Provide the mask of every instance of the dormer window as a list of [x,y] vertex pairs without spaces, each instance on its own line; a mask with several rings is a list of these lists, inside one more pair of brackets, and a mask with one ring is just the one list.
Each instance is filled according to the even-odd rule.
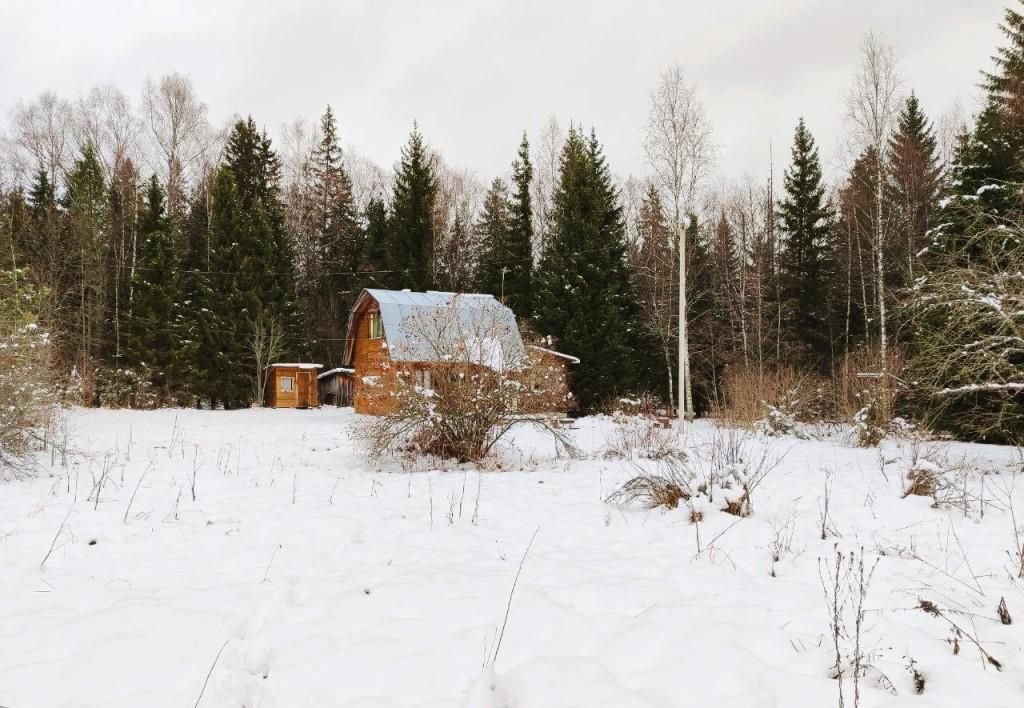
[[369,338],[374,339],[378,339],[383,337],[383,327],[380,312],[371,312],[369,315]]

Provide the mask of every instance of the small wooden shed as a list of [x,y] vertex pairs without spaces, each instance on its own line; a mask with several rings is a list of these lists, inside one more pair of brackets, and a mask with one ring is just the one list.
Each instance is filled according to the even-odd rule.
[[265,396],[266,405],[272,408],[318,408],[320,403],[316,373],[323,365],[306,363],[273,363],[268,368]]
[[352,406],[353,379],[355,371],[351,368],[340,367],[321,373],[317,377],[320,404],[342,407]]

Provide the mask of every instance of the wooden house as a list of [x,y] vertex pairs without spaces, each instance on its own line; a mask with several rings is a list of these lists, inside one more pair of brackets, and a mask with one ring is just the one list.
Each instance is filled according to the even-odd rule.
[[352,405],[352,399],[354,375],[354,369],[350,368],[340,367],[321,373],[317,377],[320,405],[327,405],[345,407]]
[[528,387],[554,386],[568,394],[568,365],[580,360],[551,350],[524,346],[513,312],[491,295],[366,289],[357,299],[350,314],[343,368],[352,370],[351,383],[352,402],[357,413],[384,415],[396,410],[400,376],[406,376],[418,386],[430,388],[431,369],[439,365],[453,366],[456,360],[467,366],[499,370],[522,381]]
[[320,404],[316,372],[323,367],[319,364],[299,363],[276,363],[269,366],[266,381],[265,399],[266,405],[272,408],[317,408]]

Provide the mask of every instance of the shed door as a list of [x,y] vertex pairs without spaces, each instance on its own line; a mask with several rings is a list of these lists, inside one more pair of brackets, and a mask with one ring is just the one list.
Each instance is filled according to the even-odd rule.
[[310,399],[311,393],[311,372],[300,371],[298,374],[297,407],[311,407],[311,403]]

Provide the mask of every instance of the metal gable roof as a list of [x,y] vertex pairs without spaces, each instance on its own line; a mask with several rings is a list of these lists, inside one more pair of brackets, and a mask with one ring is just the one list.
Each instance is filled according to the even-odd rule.
[[[494,369],[519,366],[525,359],[525,351],[514,313],[491,295],[429,291],[419,292],[373,289],[366,289],[357,301],[356,308],[367,295],[378,303],[386,342],[392,361],[427,362],[465,356],[475,363]],[[455,353],[461,348],[468,350],[460,354]]]

